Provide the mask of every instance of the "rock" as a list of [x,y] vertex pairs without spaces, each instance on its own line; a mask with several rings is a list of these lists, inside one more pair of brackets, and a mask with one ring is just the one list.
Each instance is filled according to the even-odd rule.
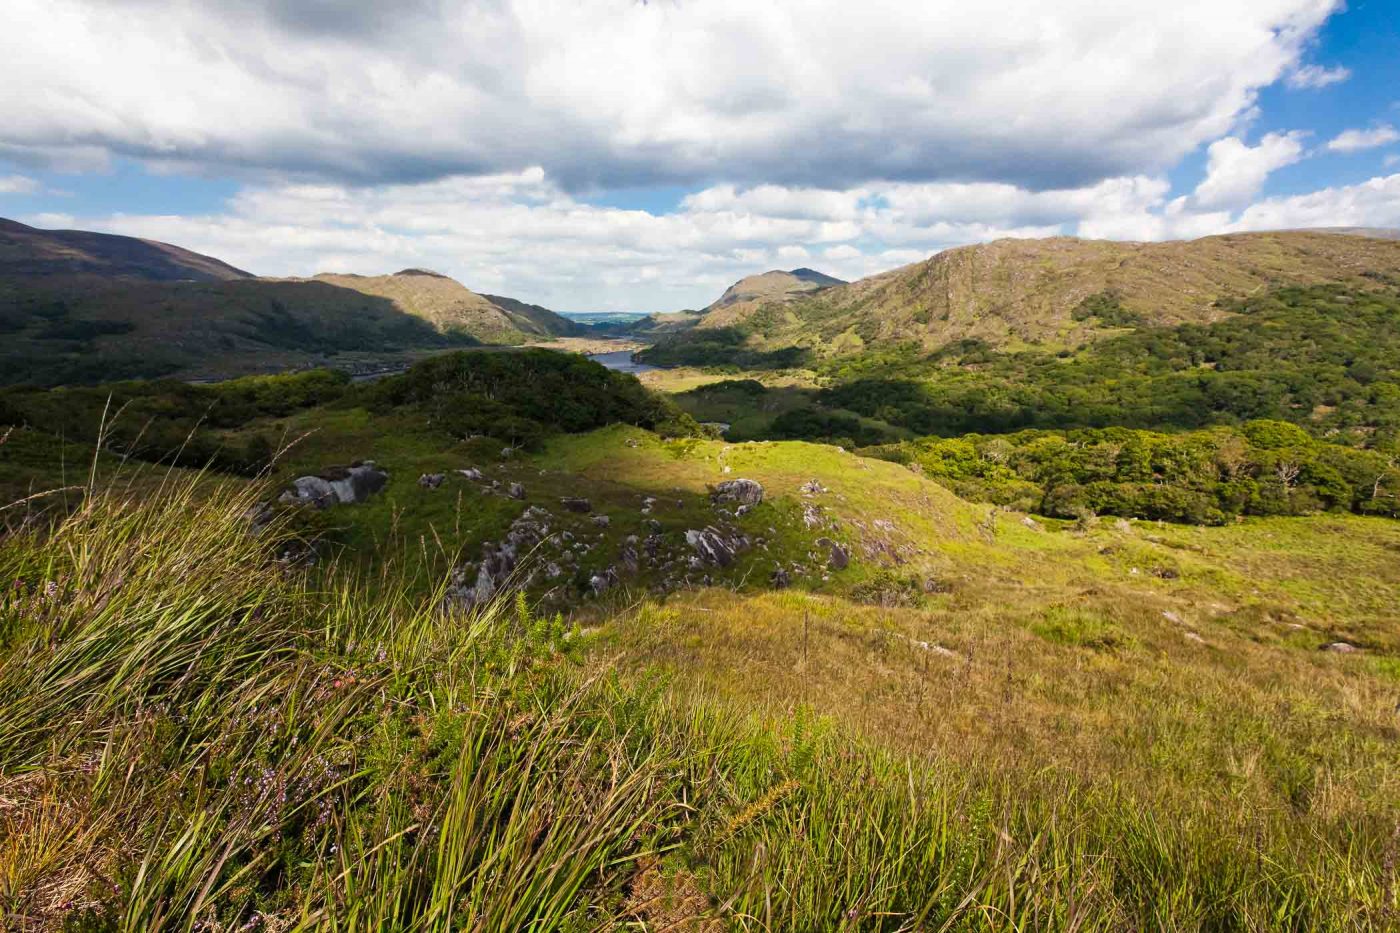
[[844,570],[849,566],[850,558],[849,552],[839,543],[831,539],[823,537],[818,539],[816,543],[820,546],[825,546],[829,552],[827,566],[833,570]]
[[1320,650],[1328,652],[1348,654],[1357,652],[1361,649],[1354,645],[1344,641],[1338,641],[1322,645]]
[[825,487],[816,479],[812,479],[802,485],[798,490],[805,495],[814,495],[828,492],[829,490]]
[[545,566],[545,574],[548,579],[556,579],[562,575],[563,571],[557,563],[551,562]]
[[1198,643],[1205,644],[1205,639],[1196,632],[1188,631],[1184,633],[1184,637],[1189,640]]
[[500,451],[500,459],[505,460],[510,459],[515,456],[518,448],[507,446]]
[[693,562],[699,565],[726,567],[732,564],[738,554],[749,548],[749,540],[743,535],[735,532],[727,533],[713,526],[708,526],[701,530],[691,529],[685,532],[686,543],[697,553]]
[[591,512],[592,508],[591,503],[588,499],[575,497],[563,497],[560,501],[564,508],[571,512],[580,513],[586,513]]
[[654,534],[659,534],[662,530],[662,525],[657,519],[647,519],[646,524],[650,532]]
[[429,489],[436,489],[442,486],[445,479],[445,475],[441,473],[422,474],[418,481],[418,486]]
[[488,542],[482,546],[482,558],[477,564],[466,564],[454,570],[450,579],[445,601],[451,605],[467,609],[484,604],[494,597],[510,579],[520,560],[549,535],[550,513],[533,505],[513,522],[501,542]]
[[1162,613],[1163,618],[1172,623],[1179,625],[1183,624],[1183,621],[1180,615],[1171,610],[1163,610]]
[[590,578],[590,587],[595,595],[600,595],[610,589],[618,583],[618,577],[615,569],[609,568],[601,574],[595,575]]
[[523,501],[526,497],[526,492],[523,484],[517,482],[513,482],[509,484],[508,494],[510,498]]
[[363,501],[374,493],[382,490],[387,483],[389,476],[387,472],[377,468],[373,461],[363,461],[348,467],[332,468],[317,476],[303,476],[293,481],[292,486],[279,497],[280,502],[291,504],[312,505],[318,508],[325,508],[337,504],[351,504]]
[[627,572],[631,574],[637,573],[640,568],[640,556],[634,539],[623,544],[619,551],[618,558],[619,565]]
[[722,482],[715,486],[712,493],[712,500],[716,503],[732,503],[736,505],[751,508],[761,503],[764,496],[764,488],[758,482],[747,479],[736,479]]
[[770,575],[769,581],[771,586],[778,589],[783,589],[788,588],[791,584],[791,579],[789,573],[783,567],[777,567]]
[[480,481],[484,479],[484,474],[479,470],[475,468],[469,468],[467,469],[458,469],[456,472],[469,480]]
[[1040,523],[1030,516],[1025,516],[1021,519],[1021,523],[1026,527],[1034,531],[1039,531],[1043,530]]
[[608,527],[610,524],[610,516],[603,514],[597,514],[592,516],[591,520],[595,526],[602,527]]
[[638,448],[641,446],[640,441],[634,438],[628,438],[625,442],[625,446],[632,448]]

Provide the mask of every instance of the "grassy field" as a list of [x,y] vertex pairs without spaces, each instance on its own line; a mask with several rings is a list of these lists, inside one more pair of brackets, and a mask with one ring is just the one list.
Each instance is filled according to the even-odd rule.
[[[819,444],[666,438],[626,425],[564,435],[504,455],[501,440],[453,435],[410,407],[371,411],[350,397],[229,429],[231,444],[256,431],[289,445],[269,478],[252,480],[137,464],[31,429],[15,429],[0,448],[0,489],[9,501],[63,488],[11,510],[0,562],[0,928],[24,930],[594,929],[909,930],[1382,930],[1400,925],[1400,522],[1337,513],[1203,527],[1111,519],[1049,520],[967,501],[908,467]],[[447,574],[536,507],[580,545],[567,599],[533,587],[470,613],[444,607]],[[732,565],[695,571],[643,567],[597,598],[586,589],[635,536],[687,555],[686,531],[720,524],[753,542]],[[248,518],[290,478],[369,458],[390,472],[388,486],[366,502],[319,511],[280,510],[254,534]],[[711,486],[740,476],[763,483],[764,503],[737,517],[711,503]],[[319,540],[312,566],[288,558],[308,536]],[[561,508],[563,497],[589,498],[589,514]],[[828,559],[832,542],[851,558],[844,569]],[[418,484],[423,473],[445,474],[437,489]]]

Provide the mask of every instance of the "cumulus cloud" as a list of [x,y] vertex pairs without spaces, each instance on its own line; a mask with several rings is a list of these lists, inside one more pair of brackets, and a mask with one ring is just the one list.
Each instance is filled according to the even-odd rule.
[[40,191],[42,186],[36,180],[22,175],[15,174],[6,176],[0,176],[0,194],[30,194]]
[[513,296],[564,310],[666,310],[707,305],[737,278],[767,269],[809,266],[851,280],[924,259],[941,249],[1004,237],[1077,236],[1137,240],[1187,238],[1239,230],[1317,226],[1400,226],[1400,174],[1284,198],[1267,198],[1241,209],[1204,209],[1193,196],[1171,198],[1166,178],[1143,175],[1112,178],[1087,186],[1036,191],[1001,183],[879,182],[843,189],[715,186],[689,196],[675,212],[663,214],[592,204],[569,193],[537,166],[520,172],[450,177],[429,182],[358,187],[339,184],[268,184],[244,188],[221,212],[200,216],[48,216],[24,218],[39,225],[98,229],[178,243],[266,275],[309,275],[319,271],[388,272],[411,266],[438,269],[479,291]]
[[1380,125],[1367,129],[1347,129],[1328,142],[1327,149],[1338,152],[1349,153],[1387,145],[1400,139],[1400,133],[1388,125]]
[[1280,168],[1298,161],[1302,157],[1304,133],[1294,131],[1289,133],[1270,133],[1263,137],[1256,146],[1249,146],[1237,137],[1228,137],[1215,141],[1209,146],[1206,176],[1192,195],[1197,205],[1207,208],[1240,207],[1258,194],[1269,174]]
[[515,172],[538,165],[570,192],[595,186],[732,183],[851,189],[871,181],[991,180],[1034,189],[1067,189],[1163,169],[1194,147],[1225,133],[1253,106],[1257,90],[1299,70],[1300,52],[1339,0],[1232,0],[1227,16],[1218,0],[1063,1],[1050,7],[1036,1],[789,0],[774,4],[743,0],[417,0],[389,5],[377,0],[233,0],[221,4],[170,0],[9,0],[0,7],[0,85],[27,91],[0,96],[0,152],[27,159],[133,157],[168,166],[374,185]]
[[1329,68],[1316,65],[1306,65],[1294,69],[1287,76],[1286,82],[1292,89],[1315,89],[1325,87],[1348,80],[1352,74],[1348,68],[1341,66]]

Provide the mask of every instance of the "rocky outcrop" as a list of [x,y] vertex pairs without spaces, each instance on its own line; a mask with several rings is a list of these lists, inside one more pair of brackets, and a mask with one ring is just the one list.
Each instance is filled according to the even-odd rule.
[[756,481],[748,479],[736,479],[721,482],[713,488],[712,499],[716,504],[728,504],[744,508],[751,508],[761,503],[764,497],[764,487]]
[[289,488],[279,496],[279,501],[285,504],[306,505],[323,508],[339,504],[351,504],[363,501],[371,495],[383,489],[390,475],[376,466],[373,461],[362,461],[347,467],[335,467],[316,475],[303,476],[294,480]]
[[817,545],[826,547],[828,551],[827,566],[833,570],[845,570],[850,564],[850,555],[846,548],[832,539],[823,537],[816,540]]
[[487,542],[483,547],[481,561],[465,564],[453,570],[446,597],[448,605],[466,609],[486,603],[502,589],[525,556],[549,535],[552,516],[545,510],[538,507],[530,507],[513,522],[502,542]]
[[692,566],[697,568],[705,566],[718,567],[728,567],[734,562],[738,555],[749,548],[750,543],[747,537],[737,532],[726,532],[711,525],[703,529],[688,529],[685,534],[686,543],[696,552],[691,559]]

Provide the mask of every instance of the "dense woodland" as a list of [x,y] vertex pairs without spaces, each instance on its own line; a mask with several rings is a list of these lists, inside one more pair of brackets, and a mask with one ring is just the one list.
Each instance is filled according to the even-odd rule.
[[0,390],[0,425],[28,426],[49,434],[88,443],[102,436],[104,449],[140,460],[254,476],[266,468],[280,446],[291,440],[280,433],[277,418],[320,405],[359,406],[380,413],[398,410],[438,430],[457,437],[480,433],[519,445],[530,445],[551,433],[583,431],[619,422],[641,426],[666,434],[695,434],[699,426],[671,402],[646,390],[633,376],[617,373],[576,355],[531,349],[517,352],[469,351],[441,355],[414,366],[404,374],[355,386],[343,372],[320,370],[196,385],[177,380],[134,381],[46,390],[27,386]]

